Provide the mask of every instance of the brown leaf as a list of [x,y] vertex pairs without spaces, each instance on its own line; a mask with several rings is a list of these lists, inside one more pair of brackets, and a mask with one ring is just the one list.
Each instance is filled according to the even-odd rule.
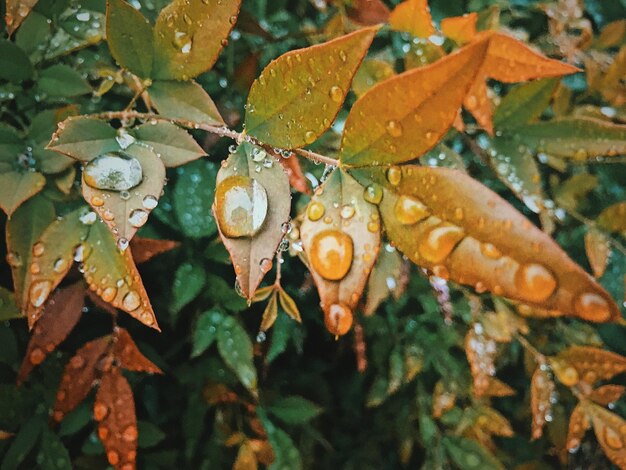
[[390,245],[388,243],[380,252],[375,265],[369,277],[367,288],[367,296],[363,311],[364,315],[368,316],[373,315],[380,304],[391,295],[397,300],[405,290],[409,280],[409,266],[407,262],[402,259],[402,255]]
[[38,0],[7,0],[6,5],[5,20],[7,27],[7,31],[10,37],[26,18],[32,9],[36,4]]
[[560,352],[556,359],[566,364],[577,372],[579,379],[592,385],[599,380],[608,380],[612,378],[616,375],[626,371],[626,357],[620,355],[612,352],[592,347],[584,346],[573,346]]
[[299,310],[295,302],[292,297],[288,295],[286,291],[281,287],[278,291],[278,296],[280,305],[283,310],[289,317],[298,322],[301,323],[301,318]]
[[272,327],[275,322],[278,315],[278,303],[277,299],[278,295],[276,291],[277,290],[273,290],[271,296],[269,297],[269,301],[264,310],[260,327],[260,331],[266,331]]
[[608,385],[603,385],[592,391],[587,397],[591,400],[601,405],[606,406],[619,400],[626,390],[626,386],[611,384],[606,384]]
[[53,351],[68,335],[81,317],[82,309],[84,305],[85,287],[82,281],[55,292],[46,304],[42,314],[36,324],[29,342],[17,379],[18,386],[26,379],[32,369],[43,361],[47,355]]
[[607,266],[611,250],[606,235],[602,232],[594,228],[590,228],[586,234],[584,240],[587,257],[596,278],[602,277]]
[[597,218],[597,222],[600,227],[612,232],[621,232],[626,234],[626,201],[613,204],[604,209]]
[[501,197],[472,178],[458,171],[445,168],[427,168],[407,165],[402,167],[355,169],[350,172],[362,184],[381,196],[379,207],[387,235],[397,248],[415,263],[434,272],[437,276],[473,286],[480,292],[486,291],[544,309],[556,310],[591,321],[615,321],[620,318],[619,310],[607,292],[566,254],[549,236],[535,226]]
[[569,422],[567,439],[566,444],[567,451],[574,451],[579,447],[584,436],[590,425],[589,419],[583,405],[579,403],[574,409],[570,417]]
[[53,418],[56,422],[60,422],[64,417],[83,401],[90,391],[96,379],[100,372],[99,365],[101,359],[109,347],[110,343],[110,337],[106,336],[89,342],[82,346],[70,360],[66,366],[56,395],[56,399],[53,409]]
[[478,13],[470,13],[462,16],[452,17],[442,19],[441,24],[441,30],[444,35],[460,45],[464,44],[472,40],[476,34],[476,25],[478,17]]
[[487,337],[483,332],[483,326],[479,323],[475,323],[469,330],[465,338],[464,346],[471,373],[473,378],[473,393],[478,397],[485,396],[489,388],[490,380],[495,374],[495,368],[496,344],[494,340]]
[[171,240],[151,239],[149,238],[134,236],[130,243],[130,247],[133,259],[136,264],[141,264],[148,261],[154,257],[177,248],[180,244],[180,242]]
[[483,395],[486,397],[503,397],[515,395],[515,390],[505,383],[494,377],[489,377],[488,385]]
[[134,399],[130,385],[117,366],[103,374],[94,404],[94,417],[98,423],[98,435],[104,446],[108,462],[116,469],[124,470],[135,468],[138,433]]
[[456,400],[456,393],[448,389],[443,381],[439,380],[435,385],[432,398],[432,416],[437,419],[454,407]]
[[114,356],[117,360],[121,368],[132,371],[145,372],[153,374],[162,374],[163,372],[151,361],[143,355],[126,329],[121,328],[117,328],[113,337],[113,347],[112,351]]
[[251,300],[258,286],[265,275],[271,268],[276,249],[283,237],[289,218],[291,197],[287,175],[277,161],[263,150],[244,141],[238,148],[222,165],[217,175],[215,199],[213,211],[220,233],[221,238],[231,257],[239,285],[245,297]]
[[480,427],[482,431],[492,435],[504,437],[513,437],[514,432],[510,423],[503,415],[493,408],[486,406],[480,406],[477,411],[478,411],[476,420],[476,424]]
[[406,0],[396,6],[389,16],[389,23],[392,29],[399,31],[406,32],[420,38],[427,38],[436,33],[432,20],[428,4],[428,0]]
[[531,437],[533,440],[541,437],[543,433],[543,428],[549,417],[552,413],[552,402],[555,391],[555,385],[547,371],[540,366],[536,368],[531,380],[531,387],[530,391],[531,397],[532,427]]
[[617,415],[608,411],[602,407],[586,401],[582,403],[591,419],[596,437],[607,457],[616,465],[621,469],[626,469],[626,421]]
[[349,18],[356,23],[366,26],[376,25],[387,22],[389,15],[389,9],[382,0],[351,0],[346,8],[346,12]]
[[348,332],[352,323],[353,311],[357,305],[377,257],[380,243],[380,224],[379,215],[375,205],[368,202],[364,199],[362,187],[349,175],[342,170],[335,170],[318,189],[308,205],[305,217],[300,228],[300,233],[311,271],[319,293],[327,330],[336,335],[342,335]]
[[306,194],[311,194],[312,192],[309,183],[302,170],[298,158],[294,155],[292,155],[288,158],[277,158],[287,173],[291,187],[297,191]]
[[256,470],[258,467],[256,455],[253,449],[248,440],[244,440],[240,446],[236,459],[233,465],[233,470]]

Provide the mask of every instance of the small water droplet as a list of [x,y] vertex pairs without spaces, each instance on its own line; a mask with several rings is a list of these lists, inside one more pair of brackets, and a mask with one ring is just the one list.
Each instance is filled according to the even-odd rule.
[[320,202],[316,201],[312,201],[309,205],[307,209],[307,215],[310,221],[316,221],[322,218],[325,213],[325,206]]
[[393,137],[397,138],[402,136],[403,132],[403,130],[402,126],[400,122],[395,120],[390,120],[386,122],[386,126],[385,126],[387,133]]
[[343,219],[349,219],[353,217],[355,213],[355,210],[353,206],[349,204],[344,204],[341,209],[340,214]]
[[427,207],[417,199],[410,196],[403,195],[398,198],[394,207],[394,214],[399,222],[404,225],[412,225],[426,218],[430,215]]
[[128,220],[132,226],[137,228],[143,226],[147,222],[148,218],[148,214],[145,210],[141,209],[134,209],[130,214]]
[[392,186],[396,186],[400,184],[402,177],[402,171],[399,167],[393,166],[387,170],[387,179]]
[[332,101],[336,103],[342,103],[344,98],[344,94],[342,88],[338,86],[332,86],[329,91],[329,95]]
[[32,284],[29,291],[29,298],[30,302],[33,306],[37,308],[42,306],[48,297],[52,288],[52,283],[47,280],[40,280],[42,281],[37,281]]

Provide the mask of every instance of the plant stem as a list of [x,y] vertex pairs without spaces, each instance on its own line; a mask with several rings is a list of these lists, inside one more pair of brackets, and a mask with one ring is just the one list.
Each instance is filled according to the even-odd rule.
[[[212,133],[221,137],[225,137],[240,142],[244,140],[256,145],[263,147],[267,147],[267,145],[253,137],[246,134],[235,131],[225,126],[217,126],[200,123],[194,121],[188,120],[165,117],[157,114],[136,112],[136,111],[125,110],[121,111],[112,111],[89,115],[89,117],[108,120],[115,119],[125,120],[132,119],[153,120],[173,123],[191,129],[197,129]],[[314,162],[335,166],[339,165],[339,160],[301,148],[299,149],[286,149]]]

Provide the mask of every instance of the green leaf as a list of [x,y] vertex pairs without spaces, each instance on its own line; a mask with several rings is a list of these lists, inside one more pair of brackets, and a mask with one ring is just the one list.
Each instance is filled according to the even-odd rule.
[[37,162],[37,167],[42,173],[51,174],[59,173],[65,170],[76,161],[71,158],[53,151],[47,150],[46,147],[52,135],[56,131],[59,115],[64,111],[64,107],[58,109],[53,109],[45,110],[34,116],[31,123],[28,135],[29,140],[32,141],[32,152],[33,156]]
[[559,82],[559,78],[547,78],[549,79],[536,80],[525,84],[519,85],[512,89],[501,101],[494,114],[494,127],[499,130],[513,127],[533,121],[539,118],[542,113],[549,104],[551,98]]
[[201,314],[198,319],[193,333],[192,348],[191,357],[196,357],[203,353],[216,339],[219,326],[224,320],[225,316],[222,312],[215,310],[211,310]]
[[44,197],[39,195],[27,201],[16,211],[8,222],[6,227],[7,239],[8,260],[12,270],[13,282],[17,304],[24,312],[28,303],[27,277],[32,258],[32,246],[41,236],[44,231],[55,219],[55,210],[51,201]]
[[15,301],[15,297],[14,293],[4,287],[0,286],[0,321],[5,321],[17,318],[21,318],[23,315],[20,310],[17,306]]
[[18,155],[26,149],[26,144],[17,132],[16,130],[11,127],[0,125],[0,171],[2,172],[11,170],[15,168],[15,164],[17,160]]
[[147,19],[138,11],[123,0],[108,0],[107,4],[106,21],[106,35],[111,54],[117,63],[122,67],[143,78],[151,77],[153,57],[153,30]]
[[205,159],[196,161],[177,169],[177,177],[172,196],[175,214],[183,232],[187,236],[193,238],[207,237],[216,234],[217,228],[211,210],[215,192],[215,184],[218,168],[216,163]]
[[160,12],[155,25],[154,32],[155,55],[154,60],[154,78],[163,79],[188,80],[210,69],[215,62],[231,29],[234,25],[240,6],[240,0],[175,0]]
[[19,83],[25,80],[32,78],[33,74],[33,68],[28,57],[22,49],[14,43],[5,39],[0,39],[0,78],[15,83]]
[[81,161],[88,162],[103,153],[120,150],[120,146],[116,140],[117,134],[116,130],[104,121],[98,119],[83,117],[71,117],[60,123],[57,131],[53,136],[47,148]]
[[210,97],[200,85],[193,81],[180,82],[178,81],[155,81],[148,90],[150,98],[160,114],[168,118],[179,119],[194,121],[201,124],[214,125],[223,125],[224,122],[218,111],[216,106]]
[[91,424],[93,417],[93,412],[91,408],[87,403],[83,402],[63,418],[58,431],[59,436],[62,437],[72,435],[85,428],[89,424]]
[[48,18],[37,12],[31,12],[25,20],[15,35],[15,42],[25,53],[29,55],[32,61],[36,63],[37,55],[37,48],[46,41],[51,33],[51,24],[48,23]]
[[50,97],[72,97],[90,93],[92,90],[89,84],[78,71],[71,67],[63,64],[57,64],[45,69],[41,72],[37,83],[39,91],[46,94]]
[[465,164],[463,159],[460,154],[455,151],[451,148],[444,144],[440,143],[427,153],[420,157],[421,164],[425,166],[438,167],[444,167],[451,168],[466,172]]
[[143,421],[139,420],[137,424],[138,424],[138,447],[144,449],[142,448],[147,448],[154,447],[165,439],[166,435],[161,429],[152,423],[148,421]]
[[42,174],[31,171],[11,171],[0,174],[0,207],[10,217],[14,212],[22,203],[42,190],[45,185],[46,180]]
[[[59,18],[58,27],[49,42],[50,46],[45,51],[44,59],[49,60],[71,53],[71,52],[99,43],[105,36],[105,17],[104,13],[82,8],[75,10],[70,10],[72,14]],[[90,19],[87,21],[81,21],[86,18]],[[56,5],[62,2],[55,2]]]
[[300,396],[288,396],[272,403],[272,405],[267,407],[268,412],[287,424],[303,424],[308,422],[317,416],[323,411],[321,407],[310,401]]
[[172,295],[173,299],[170,308],[172,312],[177,313],[186,305],[198,296],[205,284],[206,276],[206,272],[202,265],[191,262],[186,262],[179,266],[175,273],[172,288]]
[[266,362],[270,363],[287,349],[289,341],[292,337],[293,332],[295,328],[295,322],[285,314],[280,314],[277,318],[271,331],[271,339],[266,358]]
[[42,470],[72,470],[71,460],[68,451],[59,438],[54,432],[46,428],[44,428],[42,436],[41,446],[37,458],[37,463]]
[[206,153],[197,143],[190,134],[183,129],[169,122],[157,122],[155,123],[147,123],[133,129],[134,135],[144,144],[150,147],[161,159],[166,167],[174,167],[182,165],[206,155]]
[[626,153],[626,126],[591,118],[567,118],[519,126],[510,132],[515,139],[539,152],[562,158],[572,158],[576,160],[585,160],[596,157],[605,156],[613,156]]
[[312,47],[288,52],[269,64],[252,85],[248,99],[245,121],[247,133],[268,144],[284,148],[296,148],[312,143],[329,128],[341,108],[347,93],[350,88],[352,79],[369,47],[379,27],[369,27]]
[[263,427],[266,432],[271,445],[274,456],[274,460],[267,470],[301,470],[303,467],[302,459],[299,451],[292,440],[287,433],[275,426],[269,419],[265,410],[261,407],[257,407],[257,415],[261,421]]
[[450,458],[459,469],[466,470],[476,469],[477,470],[504,470],[505,467],[486,449],[476,441],[458,436],[445,436],[442,442]]
[[247,333],[239,323],[234,318],[229,316],[224,319],[218,327],[217,336],[217,343],[219,352],[224,361],[235,373],[243,385],[252,393],[256,396],[257,380],[256,370],[253,363],[253,350],[251,341]]
[[0,466],[0,470],[17,470],[22,462],[37,443],[45,425],[41,415],[34,415],[20,427],[18,432],[5,455]]

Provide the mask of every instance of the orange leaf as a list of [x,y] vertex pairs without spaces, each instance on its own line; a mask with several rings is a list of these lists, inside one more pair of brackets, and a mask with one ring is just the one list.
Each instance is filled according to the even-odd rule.
[[43,361],[47,355],[53,351],[69,334],[80,318],[84,304],[85,288],[83,282],[79,282],[55,293],[47,303],[43,311],[43,316],[38,319],[29,342],[28,347],[17,378],[18,385],[24,381],[32,369]]
[[487,389],[485,391],[483,395],[486,397],[503,397],[515,395],[515,390],[505,383],[494,377],[489,377]]
[[432,20],[427,0],[406,0],[396,6],[389,16],[389,23],[392,29],[399,31],[410,33],[414,36],[422,38],[426,38],[436,33]]
[[285,170],[289,178],[289,182],[292,188],[299,192],[306,194],[311,194],[311,189],[307,179],[303,173],[298,159],[294,154],[287,158],[277,158]]
[[59,422],[71,411],[84,400],[89,393],[95,380],[99,372],[99,362],[107,350],[110,344],[110,337],[102,337],[84,344],[70,360],[66,366],[56,395],[56,399],[53,409],[53,420]]
[[441,380],[436,383],[433,393],[432,400],[432,416],[435,418],[439,418],[448,411],[454,407],[456,400],[456,393],[447,389],[445,383]]
[[473,379],[473,393],[478,397],[485,396],[490,384],[490,380],[495,374],[495,366],[494,362],[496,354],[496,343],[493,339],[489,338],[483,333],[482,324],[476,323],[469,330],[465,338],[464,345],[471,372]]
[[617,415],[608,411],[601,407],[590,402],[584,402],[585,409],[591,419],[596,437],[607,457],[616,465],[621,469],[626,469],[626,421]]
[[98,435],[104,446],[108,462],[116,469],[126,470],[135,466],[138,433],[134,399],[130,385],[118,367],[113,367],[103,375],[96,397],[94,405],[94,417],[98,423]]
[[541,437],[543,433],[543,428],[552,412],[552,402],[556,387],[549,374],[540,366],[536,368],[531,380],[531,391],[532,430],[531,437],[533,440]]
[[135,236],[131,241],[130,245],[132,256],[136,264],[140,264],[148,261],[154,257],[177,248],[181,242],[169,240],[153,239]]
[[608,239],[604,233],[594,228],[590,228],[586,234],[584,239],[585,245],[585,249],[589,263],[596,278],[602,277],[607,266],[611,250]]
[[365,287],[366,282],[376,260],[380,243],[380,225],[379,216],[376,206],[363,199],[363,188],[349,175],[341,170],[335,170],[318,189],[308,205],[304,219],[300,228],[300,233],[311,271],[319,293],[327,330],[336,335],[342,335],[348,332],[352,324],[353,312]]
[[143,355],[126,329],[121,328],[117,328],[113,337],[113,354],[118,361],[120,367],[127,370],[134,371],[145,372],[153,374],[162,374],[163,372],[151,361]]
[[589,399],[601,405],[606,406],[617,401],[625,393],[626,387],[621,385],[609,384],[599,387],[591,392],[588,396]]
[[464,44],[473,39],[476,34],[476,25],[478,14],[476,13],[470,13],[462,16],[452,17],[442,19],[440,27],[443,34],[460,45]]
[[597,380],[608,380],[616,375],[626,371],[626,357],[620,355],[615,353],[593,347],[583,346],[573,346],[560,352],[556,359],[565,363],[576,370],[580,379],[590,384],[594,384]]
[[340,151],[341,162],[352,166],[379,165],[398,163],[414,159],[432,148],[448,130],[457,117],[458,111],[485,57],[488,41],[484,41],[471,44],[432,64],[407,71],[377,84],[356,101],[346,120]]
[[27,17],[32,9],[36,4],[38,0],[7,0],[6,5],[5,20],[9,36],[13,34],[15,31]]
[[580,445],[586,431],[589,429],[590,425],[589,419],[583,405],[579,403],[574,409],[570,417],[566,445],[567,450],[572,451],[576,450]]
[[368,26],[375,25],[387,22],[389,15],[389,8],[384,4],[382,0],[350,0],[346,10],[347,16],[353,21],[361,25]]
[[591,321],[615,321],[621,317],[617,306],[606,291],[565,253],[550,237],[535,226],[497,194],[463,173],[447,168],[430,168],[407,165],[402,167],[355,169],[350,172],[364,186],[378,189],[382,196],[379,207],[387,235],[397,248],[415,263],[432,271],[437,275],[464,284],[472,285],[479,291],[488,291],[541,308],[557,310]]

